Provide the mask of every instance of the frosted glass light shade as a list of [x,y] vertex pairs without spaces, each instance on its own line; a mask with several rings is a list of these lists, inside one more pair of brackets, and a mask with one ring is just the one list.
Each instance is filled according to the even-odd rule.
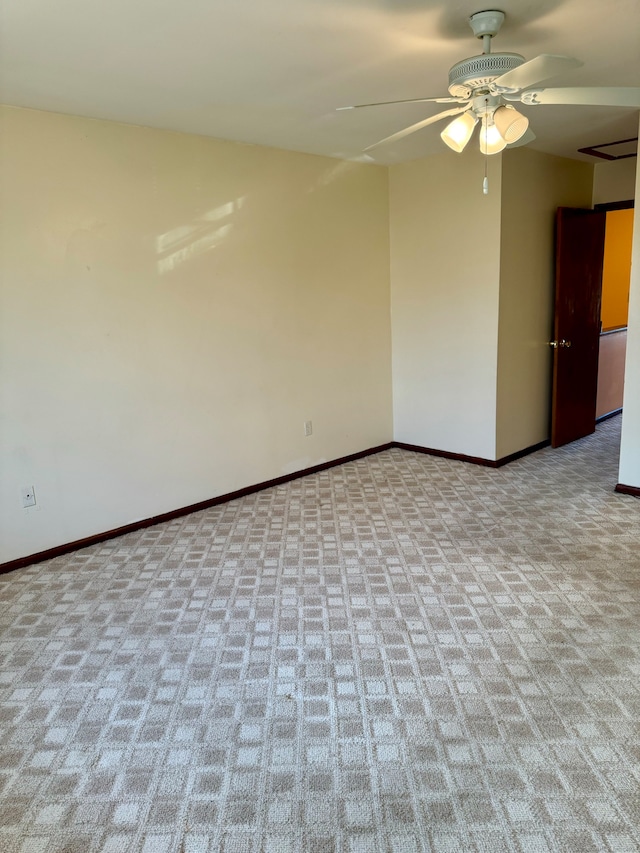
[[488,126],[483,123],[481,128],[479,141],[482,154],[490,155],[498,153],[504,149],[507,144],[505,140],[501,135],[494,123]]
[[515,142],[521,138],[527,130],[529,124],[529,120],[515,109],[510,107],[500,106],[495,110],[493,118],[495,125],[503,139],[509,144]]
[[446,126],[440,135],[442,139],[450,148],[458,153],[462,152],[470,139],[478,119],[471,112],[466,112],[456,118]]

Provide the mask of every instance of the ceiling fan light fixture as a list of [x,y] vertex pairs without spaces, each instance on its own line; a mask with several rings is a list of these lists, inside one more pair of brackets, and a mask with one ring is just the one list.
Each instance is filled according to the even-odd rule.
[[491,51],[491,43],[506,17],[503,11],[489,9],[471,15],[469,22],[475,36],[483,42],[483,54],[460,60],[449,69],[449,95],[360,104],[341,109],[381,106],[389,104],[438,103],[456,105],[402,129],[364,149],[368,151],[380,145],[398,141],[421,129],[451,116],[456,116],[440,135],[447,146],[459,154],[466,148],[474,131],[475,123],[481,122],[479,145],[484,156],[499,153],[508,145],[527,145],[536,138],[529,128],[529,120],[512,106],[512,102],[519,102],[527,106],[553,104],[632,107],[640,109],[640,87],[594,87],[536,88],[539,84],[564,72],[582,65],[582,61],[563,55],[543,53],[527,61],[521,54]]
[[514,108],[510,106],[500,106],[495,110],[493,118],[495,126],[507,145],[513,143],[519,140],[527,131],[529,124],[529,120]]
[[495,124],[483,124],[480,131],[479,141],[481,153],[485,155],[492,155],[500,152],[506,147],[507,143],[500,133]]
[[472,135],[478,119],[470,112],[465,112],[447,125],[440,135],[445,144],[454,151],[458,153],[462,152],[468,143]]

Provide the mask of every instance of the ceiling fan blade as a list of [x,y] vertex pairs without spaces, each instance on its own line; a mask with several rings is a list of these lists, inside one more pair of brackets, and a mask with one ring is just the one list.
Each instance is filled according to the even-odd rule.
[[508,148],[513,148],[523,146],[528,144],[534,141],[536,137],[535,133],[529,128],[528,128],[521,138],[516,141],[507,145]]
[[542,54],[502,75],[492,82],[491,87],[492,91],[499,93],[506,91],[519,91],[563,72],[584,65],[580,60],[567,56],[547,54]]
[[336,111],[340,111],[387,105],[403,104],[429,102],[442,103],[465,103],[467,99],[444,96],[442,97],[432,97],[409,99],[391,101],[351,105],[336,108]]
[[632,107],[640,108],[640,87],[572,87],[563,88],[535,89],[522,93],[519,99],[522,103],[531,105],[544,104],[585,105]]
[[467,110],[469,106],[465,106],[446,110],[403,129],[375,143],[366,147],[363,151],[368,151],[383,144],[399,140],[429,125],[447,117],[459,114]]

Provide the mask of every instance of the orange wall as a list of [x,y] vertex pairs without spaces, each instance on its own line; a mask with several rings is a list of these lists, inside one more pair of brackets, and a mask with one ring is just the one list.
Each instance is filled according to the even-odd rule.
[[634,209],[629,209],[608,211],[606,217],[601,319],[604,330],[627,325],[628,311],[633,221]]

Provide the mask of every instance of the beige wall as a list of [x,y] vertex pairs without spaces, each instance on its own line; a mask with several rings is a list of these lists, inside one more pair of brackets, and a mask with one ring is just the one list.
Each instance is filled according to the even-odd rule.
[[623,403],[624,376],[626,351],[627,331],[623,329],[601,335],[599,346],[597,396],[596,403],[596,419],[604,415],[621,408]]
[[522,147],[505,151],[503,155],[501,230],[497,416],[497,457],[501,458],[549,438],[552,354],[548,344],[552,330],[554,305],[554,226],[556,209],[560,206],[590,207],[593,171],[591,165],[546,154]]
[[[640,216],[636,216],[634,222],[627,344],[623,406],[623,418],[619,473],[619,482],[626,485],[640,488]],[[633,198],[640,198],[640,169],[636,176],[636,183]]]
[[[556,204],[583,204],[585,166],[521,148],[490,160],[490,193],[482,195],[483,160],[479,155],[450,153],[386,169],[166,132],[5,107],[0,114],[0,436],[0,563],[382,443],[392,439],[391,365],[396,440],[493,460],[541,440],[548,417],[548,386],[551,262],[549,215]],[[636,220],[620,482],[640,486],[640,242]],[[38,506],[22,510],[20,487],[35,485]],[[392,281],[393,360],[389,316],[389,270]],[[315,434],[303,436],[303,421],[312,419]]]
[[[2,112],[0,167],[2,210],[0,317],[0,438],[0,563],[389,441],[392,437],[387,169],[105,122],[6,107]],[[34,484],[38,501],[35,509],[21,509],[20,487]],[[313,420],[314,435],[304,437],[303,421]]]
[[490,194],[482,193],[484,162],[480,154],[470,151],[463,156],[451,152],[390,167],[391,262],[394,434],[396,440],[426,447],[491,459],[495,456],[497,341],[500,245],[501,170],[500,157],[490,158]]
[[619,161],[602,161],[596,164],[594,168],[593,195],[593,204],[607,203],[627,200],[635,198],[635,186],[637,158],[627,158]]

